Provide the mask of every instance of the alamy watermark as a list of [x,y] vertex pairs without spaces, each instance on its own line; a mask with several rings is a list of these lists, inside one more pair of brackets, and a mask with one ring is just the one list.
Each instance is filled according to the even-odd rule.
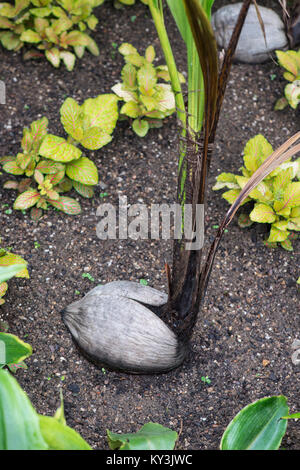
[[4,82],[0,80],[0,104],[6,104],[6,87]]
[[119,206],[108,203],[101,204],[97,209],[96,215],[102,219],[97,223],[96,231],[98,238],[102,240],[115,239],[131,239],[135,240],[144,239],[160,239],[160,233],[163,240],[178,239],[185,239],[185,250],[199,250],[203,247],[204,241],[204,204],[196,204],[194,217],[193,214],[193,208],[191,204],[185,204],[182,217],[182,209],[181,205],[177,203],[169,204],[152,204],[150,208],[146,204],[139,203],[128,205],[127,196],[119,196]]

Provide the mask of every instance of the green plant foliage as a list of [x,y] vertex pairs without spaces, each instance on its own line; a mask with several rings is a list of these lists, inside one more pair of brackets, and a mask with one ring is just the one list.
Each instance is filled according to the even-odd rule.
[[[167,66],[161,65],[156,67],[152,64],[155,58],[155,51],[152,45],[147,47],[144,57],[140,55],[135,47],[128,43],[123,43],[118,50],[124,57],[126,64],[121,71],[122,82],[118,83],[111,88],[117,96],[125,102],[121,108],[120,113],[121,117],[128,117],[132,123],[132,127],[135,133],[143,138],[151,127],[160,127],[164,118],[175,112],[175,99],[170,83],[160,83],[159,80],[170,81],[170,77]],[[184,77],[180,74],[181,81],[184,82]]]
[[29,278],[29,274],[27,268],[27,262],[21,257],[6,250],[2,248],[0,250],[0,306],[5,302],[3,298],[7,290],[8,286],[7,281],[12,277],[22,277]]
[[276,52],[277,58],[279,63],[284,70],[283,76],[286,80],[290,82],[285,86],[284,93],[284,97],[278,99],[275,105],[275,110],[281,110],[285,108],[288,104],[294,109],[296,109],[300,101],[300,48],[298,51],[290,50],[285,52],[278,50]]
[[39,58],[44,55],[54,67],[58,67],[62,61],[66,67],[70,72],[74,68],[76,57],[82,57],[86,49],[94,55],[99,55],[98,46],[88,33],[97,27],[98,20],[93,13],[93,9],[102,4],[104,0],[15,0],[14,4],[0,3],[0,42],[5,49],[17,51],[25,45],[34,45],[34,49],[27,50],[24,55],[25,59]]
[[176,432],[159,424],[150,422],[146,424],[136,433],[130,434],[131,433],[123,434],[113,433],[107,430],[108,441],[110,449],[115,450],[115,449],[124,450],[173,450],[178,436]]
[[24,129],[21,143],[22,151],[15,156],[5,156],[0,159],[4,171],[15,176],[26,176],[19,181],[15,180],[9,180],[4,183],[4,188],[17,190],[19,194],[14,203],[14,209],[19,210],[31,209],[31,217],[36,221],[42,216],[42,210],[47,210],[49,205],[69,215],[75,215],[81,212],[80,205],[77,200],[61,194],[74,188],[81,196],[89,198],[94,195],[94,186],[98,184],[98,171],[93,161],[86,157],[78,146],[91,150],[98,150],[112,140],[112,134],[118,118],[118,97],[113,94],[104,94],[88,99],[81,106],[72,98],[67,98],[60,109],[61,121],[65,131],[69,135],[65,138],[47,133],[48,119],[44,117],[32,123],[29,128]]
[[[135,4],[135,0],[113,0],[114,7],[117,9],[123,8],[125,6],[130,6]],[[148,5],[148,0],[140,0],[143,4]]]
[[39,423],[41,432],[49,450],[91,450],[91,448],[87,442],[83,440],[83,439],[76,431],[64,424],[54,417],[45,416],[39,415]]
[[[240,227],[248,227],[254,222],[271,224],[269,237],[265,242],[274,246],[278,243],[285,249],[289,251],[293,250],[291,240],[297,237],[296,232],[300,231],[300,157],[296,160],[292,161],[291,159],[282,164],[260,183],[249,195],[244,203],[252,201],[254,206],[249,214],[241,214],[238,220]],[[227,188],[227,192],[223,193],[223,198],[232,204],[251,176],[263,162],[273,151],[272,146],[262,135],[258,135],[249,140],[244,149],[244,165],[241,169],[243,175],[238,175],[230,173],[222,173],[217,177],[217,181],[212,190],[217,190]]]
[[47,445],[43,438],[39,424],[39,419],[27,396],[22,390],[15,379],[12,377],[8,371],[0,370],[0,449],[3,450],[22,450],[47,449]]
[[26,394],[8,371],[0,370],[0,450],[88,450],[92,448],[82,438],[78,433],[66,425],[62,407],[59,408],[54,417],[49,417],[37,414]]
[[222,437],[220,446],[221,450],[277,450],[286,431],[287,425],[286,419],[280,419],[287,415],[289,410],[287,404],[287,399],[283,396],[268,397],[258,400],[242,409],[234,418],[227,427]]
[[29,344],[24,342],[19,338],[15,335],[3,332],[0,331],[0,369],[7,365],[11,370],[10,366],[22,363],[24,360],[32,354],[32,348]]

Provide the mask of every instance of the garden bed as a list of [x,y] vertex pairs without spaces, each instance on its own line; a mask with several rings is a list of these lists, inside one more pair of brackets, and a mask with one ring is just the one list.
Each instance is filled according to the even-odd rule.
[[[29,262],[30,279],[11,279],[0,314],[10,325],[10,331],[32,345],[35,353],[27,360],[28,370],[18,370],[16,377],[39,413],[53,415],[59,404],[59,387],[63,391],[67,424],[75,429],[96,449],[108,449],[106,429],[116,432],[136,432],[146,421],[158,422],[180,433],[177,449],[217,449],[226,426],[242,407],[264,396],[283,394],[287,397],[291,412],[299,411],[299,367],[291,364],[292,342],[299,337],[299,293],[296,282],[299,275],[299,241],[294,242],[294,252],[290,253],[280,248],[270,249],[263,244],[265,226],[257,224],[242,230],[234,219],[221,244],[215,263],[205,301],[194,332],[189,357],[180,368],[163,375],[132,375],[101,369],[89,362],[79,353],[61,319],[60,310],[95,286],[119,279],[138,281],[145,278],[152,287],[166,290],[165,261],[171,262],[172,247],[170,242],[150,240],[136,241],[130,240],[100,241],[96,235],[96,209],[102,201],[117,204],[119,195],[126,195],[129,203],[143,202],[149,206],[153,203],[174,202],[177,170],[176,151],[178,128],[175,116],[167,119],[162,129],[151,129],[145,138],[137,138],[126,121],[118,123],[112,143],[89,154],[99,169],[100,183],[92,200],[80,198],[82,214],[72,217],[50,209],[37,224],[19,211],[10,211],[16,193],[1,188],[1,228],[2,246],[9,246]],[[153,44],[158,54],[158,63],[164,63],[156,32],[146,6],[138,2],[134,7],[116,10],[107,2],[95,11],[100,22],[94,37],[99,46],[101,56],[95,57],[87,53],[77,62],[73,72],[68,72],[62,67],[56,70],[45,60],[23,62],[21,55],[0,49],[1,78],[7,86],[7,104],[1,106],[0,155],[18,154],[23,127],[43,116],[48,117],[50,132],[63,136],[58,110],[68,95],[82,103],[84,99],[108,92],[119,79],[124,60],[112,43],[130,42],[143,54],[148,44]],[[242,150],[248,139],[261,132],[275,149],[299,129],[299,114],[288,107],[280,113],[273,110],[276,99],[281,96],[284,83],[281,70],[274,60],[260,65],[234,64],[219,124],[211,169],[206,210],[206,243],[210,242],[228,206],[220,193],[211,190],[217,176],[222,170],[236,173],[242,164]],[[300,425],[291,420],[282,445],[285,449],[300,449]],[[167,14],[167,23],[180,69],[185,70],[183,47],[173,23]],[[8,179],[6,174],[1,175],[1,184]],[[215,9],[225,3],[216,1]]]

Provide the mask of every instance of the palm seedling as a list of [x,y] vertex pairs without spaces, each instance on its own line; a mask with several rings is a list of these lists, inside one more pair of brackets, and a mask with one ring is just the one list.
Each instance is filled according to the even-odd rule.
[[[203,249],[185,250],[185,243],[192,241],[185,236],[174,241],[172,270],[167,268],[169,291],[168,295],[150,287],[127,281],[116,281],[93,289],[82,299],[69,305],[63,312],[63,319],[81,350],[93,360],[109,367],[135,373],[155,373],[168,371],[180,365],[186,357],[189,343],[206,290],[216,252],[225,229],[232,219],[237,209],[257,184],[278,165],[300,150],[300,144],[291,147],[300,137],[298,133],[267,158],[259,169],[255,172],[228,211],[210,248],[207,258],[203,261]],[[179,150],[178,175],[178,197],[183,225],[186,204],[192,204],[192,227],[195,227],[197,206],[205,203],[206,183],[217,125],[233,55],[251,0],[244,0],[239,17],[219,74],[216,43],[209,19],[213,0],[167,0],[187,47],[189,79],[188,109],[185,113],[183,96],[173,55],[164,24],[161,0],[149,0],[148,4],[157,30],[168,67],[176,100],[178,117],[181,123],[181,144]]]

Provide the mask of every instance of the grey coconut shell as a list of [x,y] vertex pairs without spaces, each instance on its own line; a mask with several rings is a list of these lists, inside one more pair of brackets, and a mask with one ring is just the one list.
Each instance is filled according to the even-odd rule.
[[173,331],[157,316],[143,304],[154,306],[163,306],[167,301],[167,295],[153,288],[129,281],[116,281],[105,285],[96,287],[86,294],[84,298],[69,305],[63,312],[63,319],[79,347],[93,360],[114,369],[137,373],[155,373],[168,371],[178,366],[183,362],[186,351],[185,347],[181,345]]

